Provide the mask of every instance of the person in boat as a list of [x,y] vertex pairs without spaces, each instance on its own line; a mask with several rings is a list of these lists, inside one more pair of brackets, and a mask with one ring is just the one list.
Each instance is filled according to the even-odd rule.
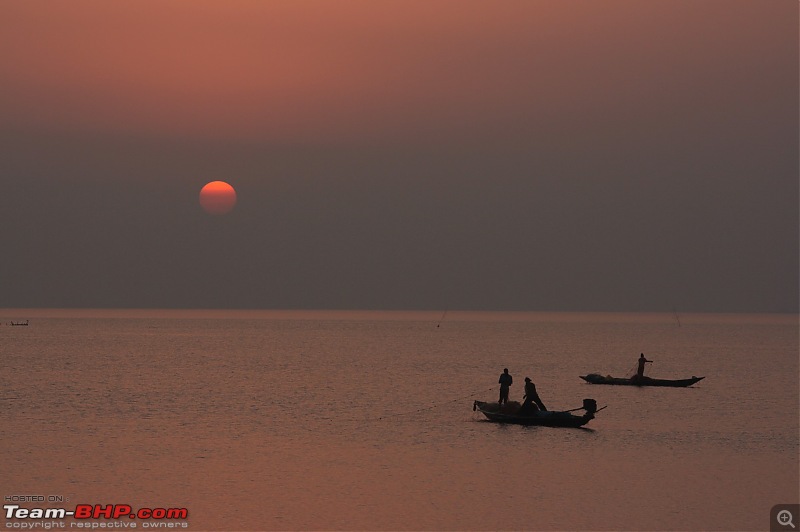
[[548,411],[538,395],[535,385],[529,377],[525,377],[525,388],[524,401],[517,414],[520,415],[528,415],[539,410],[544,411]]
[[635,377],[636,380],[640,380],[644,377],[645,363],[652,363],[652,361],[646,359],[643,353],[641,353],[638,362],[637,373]]
[[508,368],[504,368],[503,373],[500,375],[498,383],[500,384],[499,403],[500,405],[508,403],[509,391],[511,384],[512,386],[513,379],[509,372]]

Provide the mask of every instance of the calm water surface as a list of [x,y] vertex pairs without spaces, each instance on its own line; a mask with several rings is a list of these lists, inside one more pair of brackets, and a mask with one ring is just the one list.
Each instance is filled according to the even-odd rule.
[[[1,436],[0,491],[4,497],[28,494],[64,496],[67,509],[76,504],[129,504],[134,507],[189,508],[189,530],[768,530],[771,506],[800,500],[798,461],[798,316],[611,314],[448,313],[440,324],[440,313],[77,311],[0,311],[0,399]],[[520,400],[525,376],[532,377],[545,404],[552,409],[575,408],[588,396],[607,407],[584,429],[506,426],[489,423],[472,411],[473,399],[494,400],[503,366],[515,377],[510,398]],[[707,377],[691,389],[614,387],[586,385],[577,376],[592,372],[625,376],[642,351],[653,361],[649,375],[664,378]],[[8,321],[30,318],[29,327],[10,327]]]

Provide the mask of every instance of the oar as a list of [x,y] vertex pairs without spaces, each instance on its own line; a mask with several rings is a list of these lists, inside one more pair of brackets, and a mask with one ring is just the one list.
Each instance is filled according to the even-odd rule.
[[[578,407],[580,408],[570,409],[572,410],[562,411],[562,412],[566,413],[573,412],[579,410],[583,410],[586,408],[582,407]],[[606,405],[596,410],[595,409],[595,413],[607,408],[608,405]]]

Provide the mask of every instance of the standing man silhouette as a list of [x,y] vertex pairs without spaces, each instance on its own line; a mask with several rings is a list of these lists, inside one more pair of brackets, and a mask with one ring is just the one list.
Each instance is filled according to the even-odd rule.
[[504,368],[503,372],[500,376],[498,381],[500,385],[499,404],[507,404],[508,400],[509,392],[510,387],[513,381],[513,379],[509,372],[508,368]]
[[636,378],[639,379],[643,378],[644,374],[645,364],[648,363],[652,363],[652,361],[646,359],[642,352],[638,360],[638,365]]

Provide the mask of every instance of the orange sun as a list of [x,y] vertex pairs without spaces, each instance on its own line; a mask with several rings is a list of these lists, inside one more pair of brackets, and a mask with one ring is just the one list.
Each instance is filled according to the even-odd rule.
[[200,204],[207,213],[218,215],[230,212],[236,204],[237,198],[235,189],[228,183],[221,181],[213,181],[206,184],[201,190],[199,196],[199,200]]

